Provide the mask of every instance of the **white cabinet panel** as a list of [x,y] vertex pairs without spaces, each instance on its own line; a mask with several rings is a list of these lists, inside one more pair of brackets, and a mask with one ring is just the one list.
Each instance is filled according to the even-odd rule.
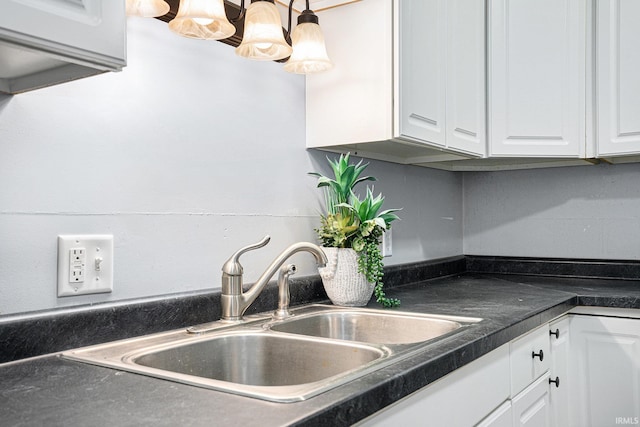
[[485,1],[471,0],[404,0],[400,5],[400,88],[399,121],[400,133],[403,137],[477,155],[484,155],[486,150],[485,59]]
[[599,156],[633,154],[640,154],[640,24],[640,2],[636,0],[602,0],[597,2],[596,52],[597,106],[597,123],[598,133],[597,144]]
[[585,118],[585,0],[490,0],[490,76],[489,80],[490,106],[490,152],[491,156],[578,157],[584,154],[585,146],[584,124]]
[[445,0],[406,0],[400,3],[400,82],[400,135],[430,142],[437,145],[445,146],[445,122],[446,68],[445,43],[446,37]]
[[446,60],[446,143],[448,147],[471,153],[484,155],[486,151],[486,129],[485,28],[485,2],[477,0],[446,0],[447,27]]
[[555,383],[550,383],[550,400],[552,415],[551,419],[553,427],[565,427],[569,426],[569,405],[570,387],[569,368],[570,364],[569,360],[570,344],[569,338],[570,320],[570,316],[565,316],[559,320],[551,323],[549,327],[550,337],[550,379],[559,381],[557,386]]
[[549,376],[545,375],[539,379],[512,400],[513,422],[513,427],[547,427],[551,426],[551,414],[549,392]]
[[637,423],[640,416],[640,320],[608,317],[574,316],[571,320],[571,349],[572,369],[571,376],[575,386],[574,391],[571,395],[571,425],[586,427],[596,427],[616,424],[616,419],[629,419]]
[[381,141],[393,138],[394,74],[393,49],[394,39],[394,3],[386,0],[370,0],[323,11],[320,20],[328,52],[335,66],[329,72],[306,75],[306,135],[307,147],[325,147],[369,141]]

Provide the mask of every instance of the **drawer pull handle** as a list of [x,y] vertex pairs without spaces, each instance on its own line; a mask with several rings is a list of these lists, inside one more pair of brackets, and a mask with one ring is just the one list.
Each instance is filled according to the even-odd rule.
[[549,379],[549,384],[550,384],[554,383],[557,389],[559,386],[560,382],[559,377],[556,377],[555,380]]
[[554,330],[556,331],[550,331],[549,334],[551,335],[555,335],[556,339],[559,339],[560,332],[559,329]]
[[532,352],[532,358],[539,357],[541,362],[542,361],[543,361],[544,356],[542,348],[539,353]]

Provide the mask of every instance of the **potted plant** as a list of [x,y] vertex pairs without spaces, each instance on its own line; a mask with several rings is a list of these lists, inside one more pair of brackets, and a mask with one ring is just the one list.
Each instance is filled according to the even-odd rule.
[[329,261],[326,267],[319,270],[328,295],[334,304],[350,306],[362,306],[367,304],[374,293],[377,301],[385,307],[399,306],[400,300],[392,298],[387,298],[383,290],[383,259],[379,246],[383,233],[390,228],[391,222],[399,218],[393,213],[399,209],[381,210],[384,199],[381,194],[374,196],[371,188],[367,187],[365,196],[361,199],[354,192],[354,186],[365,181],[376,181],[374,177],[361,175],[368,165],[361,162],[354,164],[349,162],[349,152],[335,161],[327,158],[335,177],[330,178],[314,172],[309,174],[318,177],[317,187],[325,189],[326,213],[321,214],[320,227],[315,230]]

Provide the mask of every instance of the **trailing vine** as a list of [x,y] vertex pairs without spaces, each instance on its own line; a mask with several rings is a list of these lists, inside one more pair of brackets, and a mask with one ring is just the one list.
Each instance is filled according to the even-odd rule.
[[388,298],[383,290],[383,278],[384,272],[383,257],[378,247],[379,238],[370,234],[370,238],[365,239],[364,248],[358,254],[358,271],[366,276],[368,282],[375,283],[374,292],[377,302],[386,308],[395,307],[400,305],[400,300],[395,298]]

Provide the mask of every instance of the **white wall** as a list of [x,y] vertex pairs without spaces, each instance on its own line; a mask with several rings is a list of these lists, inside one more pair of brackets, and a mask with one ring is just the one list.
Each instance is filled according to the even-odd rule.
[[[252,282],[281,250],[295,241],[313,240],[321,195],[308,171],[328,172],[323,153],[304,150],[304,78],[286,73],[279,64],[254,62],[236,57],[231,47],[219,43],[190,40],[173,35],[161,21],[133,19],[128,24],[128,66],[120,73],[107,74],[11,97],[0,94],[0,314],[220,287],[220,266],[233,251],[270,233],[272,241],[266,248],[244,255],[245,281]],[[387,207],[405,207],[394,229],[394,255],[385,262],[392,264],[456,255],[462,253],[462,176],[450,173],[373,161],[367,172],[380,178],[375,188],[387,196]],[[56,298],[57,234],[112,233],[115,240],[115,286],[112,294]],[[304,274],[314,273],[310,255],[299,254],[294,257]]]
[[464,254],[487,255],[640,260],[640,164],[607,165],[602,164],[594,166],[484,173],[464,173]]

